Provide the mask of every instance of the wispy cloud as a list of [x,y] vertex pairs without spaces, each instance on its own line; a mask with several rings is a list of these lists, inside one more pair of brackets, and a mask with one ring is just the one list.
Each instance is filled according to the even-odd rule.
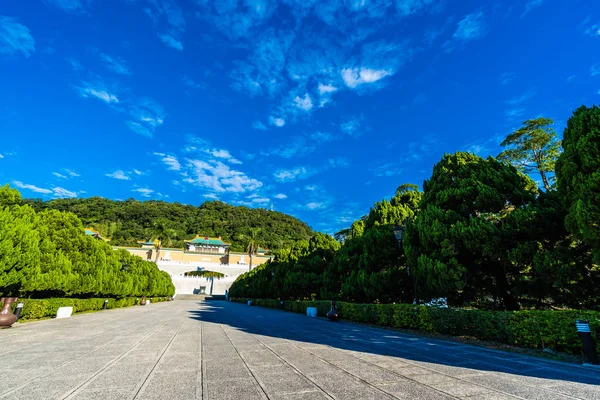
[[194,80],[187,76],[182,77],[182,82],[187,86],[194,89],[206,89],[208,85],[204,82],[198,82]]
[[97,78],[92,82],[84,81],[80,82],[80,86],[74,86],[77,92],[83,97],[88,98],[92,97],[100,100],[108,104],[115,104],[120,102],[117,96],[109,91],[101,78]]
[[105,174],[105,176],[120,180],[130,180],[130,177],[122,170],[117,170],[116,172],[110,173]]
[[76,192],[71,191],[60,187],[54,187],[50,189],[45,188],[41,188],[31,184],[26,184],[20,181],[13,181],[13,183],[17,188],[23,189],[30,190],[37,193],[46,194],[53,194],[53,197],[59,198],[63,198],[67,197],[72,198],[77,196]]
[[514,106],[521,104],[534,97],[536,93],[534,90],[530,90],[519,96],[511,99],[505,102],[505,103],[509,105]]
[[600,75],[600,66],[598,65],[592,65],[594,66],[590,67],[590,74],[591,76],[595,76]]
[[520,117],[525,113],[525,109],[520,107],[515,107],[505,111],[505,116],[506,116],[508,120],[514,120]]
[[275,117],[271,116],[269,119],[269,123],[274,126],[278,127],[282,127],[284,126],[286,122],[285,119],[279,117]]
[[296,107],[306,111],[312,110],[313,106],[312,100],[308,93],[303,96],[305,97],[296,96],[294,100],[294,104]]
[[344,121],[340,124],[340,129],[346,134],[350,136],[355,137],[359,136],[369,129],[362,126],[364,118],[361,115],[360,117],[356,117],[348,119]]
[[387,76],[392,75],[392,70],[376,70],[369,68],[362,67],[360,68],[348,68],[342,69],[341,74],[344,81],[347,86],[351,88],[355,88],[360,85],[367,83],[373,83],[378,81],[382,79]]
[[89,2],[86,0],[45,0],[46,3],[53,6],[61,9],[66,12],[73,13],[79,13],[85,10],[86,4]]
[[273,148],[266,151],[262,151],[261,154],[269,156],[270,155],[279,156],[285,158],[290,158],[304,156],[310,154],[317,148],[308,144],[308,140],[304,137],[300,136],[297,136],[292,138],[290,142],[284,144],[278,147]]
[[286,194],[280,193],[273,196],[273,197],[277,199],[287,199],[288,196]]
[[144,197],[150,197],[154,191],[154,190],[153,190],[146,187],[142,188],[136,188],[132,189],[133,192],[137,192],[141,194]]
[[[600,38],[600,23],[596,24],[593,24],[584,28],[584,34],[590,37],[595,38]],[[588,21],[589,20],[584,21],[584,22],[587,26]]]
[[257,130],[266,130],[267,128],[262,122],[258,121],[254,121],[252,125],[253,128]]
[[209,159],[219,159],[224,160],[232,164],[242,164],[243,162],[234,157],[228,150],[220,148],[215,147],[207,140],[197,137],[189,135],[187,139],[188,143],[183,150],[184,152],[193,153],[199,153],[210,156]]
[[30,30],[25,26],[17,22],[16,19],[4,16],[0,16],[0,55],[11,56],[15,56],[20,54],[28,58],[35,50],[35,41],[31,35]]
[[181,169],[181,165],[176,157],[171,155],[167,155],[163,153],[159,153],[155,152],[154,155],[158,156],[165,165],[166,165],[168,170],[171,170],[178,171]]
[[173,48],[177,50],[183,50],[183,43],[176,39],[171,35],[169,34],[160,34],[158,35],[162,42],[169,47]]
[[67,176],[61,174],[57,172],[52,172],[53,175],[59,178],[63,179],[67,179]]
[[458,40],[467,41],[477,39],[481,37],[485,34],[486,28],[484,19],[484,15],[482,11],[476,11],[472,13],[467,15],[459,22],[456,30],[453,35],[453,38]]
[[338,88],[330,84],[326,84],[320,83],[319,82],[318,89],[319,94],[324,95],[322,94],[327,94],[336,92],[338,89]]
[[68,176],[73,177],[79,177],[82,176],[78,173],[72,170],[68,169],[63,169],[63,170]]
[[513,72],[505,72],[500,76],[499,80],[502,85],[505,85],[511,82],[516,78],[516,74]]
[[134,120],[126,121],[126,125],[133,131],[138,134],[149,137],[152,137],[157,127],[161,126],[163,124],[166,115],[163,107],[152,99],[148,98],[143,98],[129,107],[129,114]]
[[386,163],[380,164],[371,169],[375,176],[382,177],[390,177],[400,175],[405,169],[395,162],[388,162]]
[[526,15],[534,9],[540,7],[544,2],[544,0],[530,0],[525,4],[525,8],[522,14],[521,13],[521,18],[525,17]]
[[131,75],[132,71],[124,60],[119,57],[112,57],[104,53],[99,53],[99,57],[104,63],[107,69],[115,73],[123,75]]
[[17,187],[21,189],[25,189],[30,190],[37,193],[47,194],[52,193],[52,190],[38,187],[34,185],[30,184],[26,184],[20,181],[13,181],[13,184]]
[[306,208],[310,210],[318,210],[326,208],[328,205],[329,204],[322,202],[318,202],[314,201],[306,204]]
[[310,177],[318,172],[314,169],[307,166],[302,166],[289,169],[280,169],[276,171],[273,175],[276,181],[284,183],[285,182],[292,182],[298,179],[305,179]]
[[327,143],[332,141],[336,138],[331,133],[318,131],[311,134],[310,137],[313,140],[318,143]]
[[181,8],[174,0],[164,0],[162,1],[151,1],[148,7],[144,9],[145,13],[152,19],[155,25],[162,21],[165,21],[168,28],[164,31],[157,35],[166,46],[179,50],[183,50],[183,45],[181,40],[186,28],[186,22]]

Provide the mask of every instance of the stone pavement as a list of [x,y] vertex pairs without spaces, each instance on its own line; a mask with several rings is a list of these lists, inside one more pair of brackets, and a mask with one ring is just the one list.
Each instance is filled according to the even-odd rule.
[[75,316],[70,319],[42,321],[15,325],[12,329],[0,330],[0,363],[3,373],[0,379],[0,399],[237,399],[242,400],[265,399],[315,400],[320,399],[497,399],[600,399],[600,371],[489,350],[456,343],[418,337],[347,323],[336,323],[280,311],[218,301],[204,302],[184,300]]

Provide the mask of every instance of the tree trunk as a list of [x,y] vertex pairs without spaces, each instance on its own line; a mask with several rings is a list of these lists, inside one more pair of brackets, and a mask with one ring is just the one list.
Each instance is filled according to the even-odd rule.
[[163,244],[159,243],[156,250],[157,250],[156,257],[155,256],[155,261],[157,264],[159,257],[160,253],[162,246],[162,245]]
[[250,251],[249,254],[249,271],[253,270],[252,269],[253,257],[252,251]]
[[501,265],[497,265],[496,268],[495,278],[496,282],[496,292],[499,298],[501,298],[505,309],[509,311],[515,311],[520,309],[519,305],[516,299],[510,293],[508,280],[505,272]]
[[547,192],[551,190],[551,187],[547,179],[546,174],[545,172],[541,171],[540,170],[540,174],[545,188]]

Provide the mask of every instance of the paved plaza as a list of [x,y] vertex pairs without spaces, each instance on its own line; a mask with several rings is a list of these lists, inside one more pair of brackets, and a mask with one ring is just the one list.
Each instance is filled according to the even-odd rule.
[[221,301],[202,302],[182,300],[75,316],[69,319],[25,323],[0,331],[0,364],[3,376],[0,380],[0,399],[236,399],[243,400],[266,399],[312,400],[323,399],[492,399],[600,399],[600,371],[448,342],[418,337],[347,323],[334,323],[297,314]]

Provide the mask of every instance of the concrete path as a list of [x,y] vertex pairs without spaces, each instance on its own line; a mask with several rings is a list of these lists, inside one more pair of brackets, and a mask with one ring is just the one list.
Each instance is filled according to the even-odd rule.
[[70,319],[24,323],[0,332],[0,399],[237,399],[242,400],[265,399],[315,400],[320,399],[493,399],[600,399],[600,371],[556,363],[453,343],[428,339],[347,323],[336,323],[285,312],[218,301],[204,302],[184,300],[76,316]]

